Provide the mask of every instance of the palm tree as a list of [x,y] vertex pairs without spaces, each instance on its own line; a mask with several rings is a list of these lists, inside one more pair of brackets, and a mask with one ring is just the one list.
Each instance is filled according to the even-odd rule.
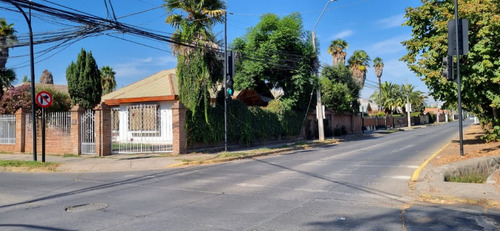
[[383,71],[384,65],[383,61],[380,57],[376,57],[373,61],[373,65],[375,69],[375,73],[378,79],[379,89],[379,112],[380,111],[382,110],[381,106],[382,104],[380,103],[381,101],[381,78]]
[[405,96],[408,95],[409,101],[412,106],[413,111],[418,111],[422,112],[425,108],[424,103],[427,97],[426,97],[424,93],[420,91],[416,91],[414,86],[412,84],[408,84],[406,85],[402,85],[402,88],[404,92]]
[[340,64],[345,65],[345,58],[347,54],[343,51],[348,48],[348,44],[345,40],[339,39],[335,40],[333,40],[328,48],[327,52],[332,55],[332,66],[336,66]]
[[173,39],[177,42],[171,45],[174,55],[176,55],[178,60],[177,71],[179,90],[179,99],[194,115],[202,100],[205,111],[205,119],[208,124],[208,110],[210,103],[210,92],[212,85],[222,77],[221,73],[223,69],[222,64],[217,58],[216,50],[219,48],[211,29],[216,23],[223,22],[226,10],[225,1],[221,0],[165,0],[165,5],[168,15],[165,21],[177,29],[174,33]]
[[369,67],[369,63],[370,59],[366,52],[362,50],[355,50],[353,54],[348,60],[349,66],[353,74],[353,77],[356,82],[360,87],[361,89],[363,88],[366,77],[367,69]]
[[104,95],[109,93],[115,90],[116,89],[116,85],[115,74],[116,74],[110,66],[103,66],[100,71],[101,73],[101,78],[102,94]]
[[1,71],[5,71],[5,67],[9,54],[9,45],[10,43],[14,43],[17,39],[14,35],[15,31],[13,27],[15,25],[13,24],[8,24],[6,20],[4,18],[0,18],[0,69]]
[[10,87],[13,81],[14,82],[16,80],[16,76],[15,72],[11,69],[3,69],[5,70],[0,70],[0,99],[1,99],[4,93],[4,89],[6,89]]
[[4,92],[4,88],[9,87],[13,81],[15,81],[16,77],[15,72],[11,69],[7,69],[5,68],[9,54],[9,44],[13,43],[18,39],[14,35],[15,31],[13,27],[15,24],[8,24],[4,18],[0,18],[0,98],[2,97]]
[[[197,46],[205,46],[212,47],[217,45],[213,41],[214,36],[211,31],[211,27],[217,23],[220,23],[224,21],[225,7],[224,1],[220,0],[186,0],[182,1],[176,0],[165,0],[165,6],[169,15],[166,19],[166,22],[177,29],[173,36],[173,40],[180,42],[171,44],[174,54],[182,53],[186,54],[192,49],[185,45]],[[181,11],[185,12],[186,17],[176,11]]]

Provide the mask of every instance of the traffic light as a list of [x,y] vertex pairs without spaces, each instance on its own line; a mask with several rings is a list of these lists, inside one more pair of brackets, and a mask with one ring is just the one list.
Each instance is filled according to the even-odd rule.
[[226,82],[226,84],[227,96],[229,97],[233,96],[234,92],[234,86],[233,88],[234,82],[232,78],[228,78]]
[[227,62],[228,62],[226,67],[226,86],[227,96],[229,97],[233,96],[234,92],[234,80],[233,82],[235,67],[234,69],[235,59],[235,52],[231,51],[230,51],[228,52],[227,53]]
[[443,58],[443,60],[442,64],[443,70],[442,75],[449,80],[452,81],[454,80],[453,69],[453,56],[447,56]]

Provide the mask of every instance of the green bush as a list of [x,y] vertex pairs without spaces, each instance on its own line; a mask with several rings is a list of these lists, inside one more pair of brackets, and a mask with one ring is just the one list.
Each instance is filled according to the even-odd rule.
[[494,126],[493,129],[490,129],[486,130],[486,134],[480,138],[486,142],[491,142],[500,141],[500,126]]
[[[228,141],[232,143],[239,143],[250,144],[258,140],[275,139],[282,137],[297,136],[301,130],[305,112],[299,113],[292,111],[287,102],[281,102],[277,100],[271,101],[268,107],[264,108],[256,107],[248,107],[242,102],[238,100],[228,100],[227,105]],[[203,143],[208,144],[216,144],[224,142],[224,104],[223,95],[218,94],[216,107],[209,108],[208,113],[209,123],[206,123],[203,109],[198,111],[194,114],[188,111],[187,114],[186,129],[189,133],[187,138],[189,144]]]
[[421,114],[421,112],[411,112],[410,115],[412,117],[419,117]]

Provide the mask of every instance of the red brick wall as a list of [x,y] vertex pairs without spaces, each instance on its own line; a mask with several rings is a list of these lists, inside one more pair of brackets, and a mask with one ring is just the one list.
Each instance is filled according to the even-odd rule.
[[[47,154],[74,154],[73,149],[71,143],[71,138],[70,133],[63,132],[58,129],[46,127],[45,136],[45,149]],[[33,152],[33,138],[31,130],[26,129],[25,152]],[[41,127],[37,131],[37,153],[42,153],[42,146]]]

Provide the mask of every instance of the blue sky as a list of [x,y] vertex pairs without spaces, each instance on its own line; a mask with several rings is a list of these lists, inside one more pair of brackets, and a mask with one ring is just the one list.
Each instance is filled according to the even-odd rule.
[[[331,41],[341,37],[349,43],[348,57],[356,50],[365,50],[372,60],[376,57],[381,57],[384,61],[385,65],[382,81],[388,81],[397,84],[404,84],[406,79],[424,93],[428,91],[424,83],[399,60],[405,53],[405,48],[399,43],[410,38],[412,30],[408,27],[403,27],[405,8],[420,6],[419,0],[339,0],[330,4],[316,27],[316,33],[320,43],[320,61],[325,64],[331,64],[331,57],[326,51]],[[100,68],[106,64],[115,70],[118,89],[162,70],[175,67],[176,59],[170,51],[169,44],[120,33],[112,33],[112,37],[106,34],[76,41],[69,46],[41,55],[36,55],[35,75],[37,83],[43,70],[47,69],[53,73],[55,84],[66,84],[65,71],[70,62],[75,60],[81,48],[92,52]],[[281,17],[297,11],[302,14],[304,30],[312,30],[328,0],[254,0],[250,1],[238,0],[228,0],[228,38],[229,44],[234,38],[243,36],[249,27],[255,26],[259,21],[259,17],[266,13],[274,13]],[[175,30],[164,22],[167,13],[161,7],[163,0],[112,0],[115,14],[119,21],[150,30],[165,33],[171,33]],[[30,76],[29,65],[29,47],[20,47],[12,50],[6,67],[15,68],[20,83],[24,75]],[[34,12],[33,17],[33,29],[35,34],[54,31],[78,25],[61,20],[54,20]],[[103,0],[74,1],[57,1],[59,4],[102,17],[107,17],[107,11]],[[6,18],[9,23],[14,23],[19,37],[23,39],[28,33],[26,23],[21,14],[0,8],[0,16]],[[361,96],[367,98],[374,92],[377,79],[374,73],[374,68],[369,67],[365,88],[362,91]],[[56,44],[35,45],[35,52],[40,52]],[[224,34],[223,25],[218,25],[213,30],[222,39]],[[35,2],[52,6],[49,1],[33,0]],[[0,3],[0,7],[15,8],[5,3]],[[146,11],[137,15],[133,13]]]

